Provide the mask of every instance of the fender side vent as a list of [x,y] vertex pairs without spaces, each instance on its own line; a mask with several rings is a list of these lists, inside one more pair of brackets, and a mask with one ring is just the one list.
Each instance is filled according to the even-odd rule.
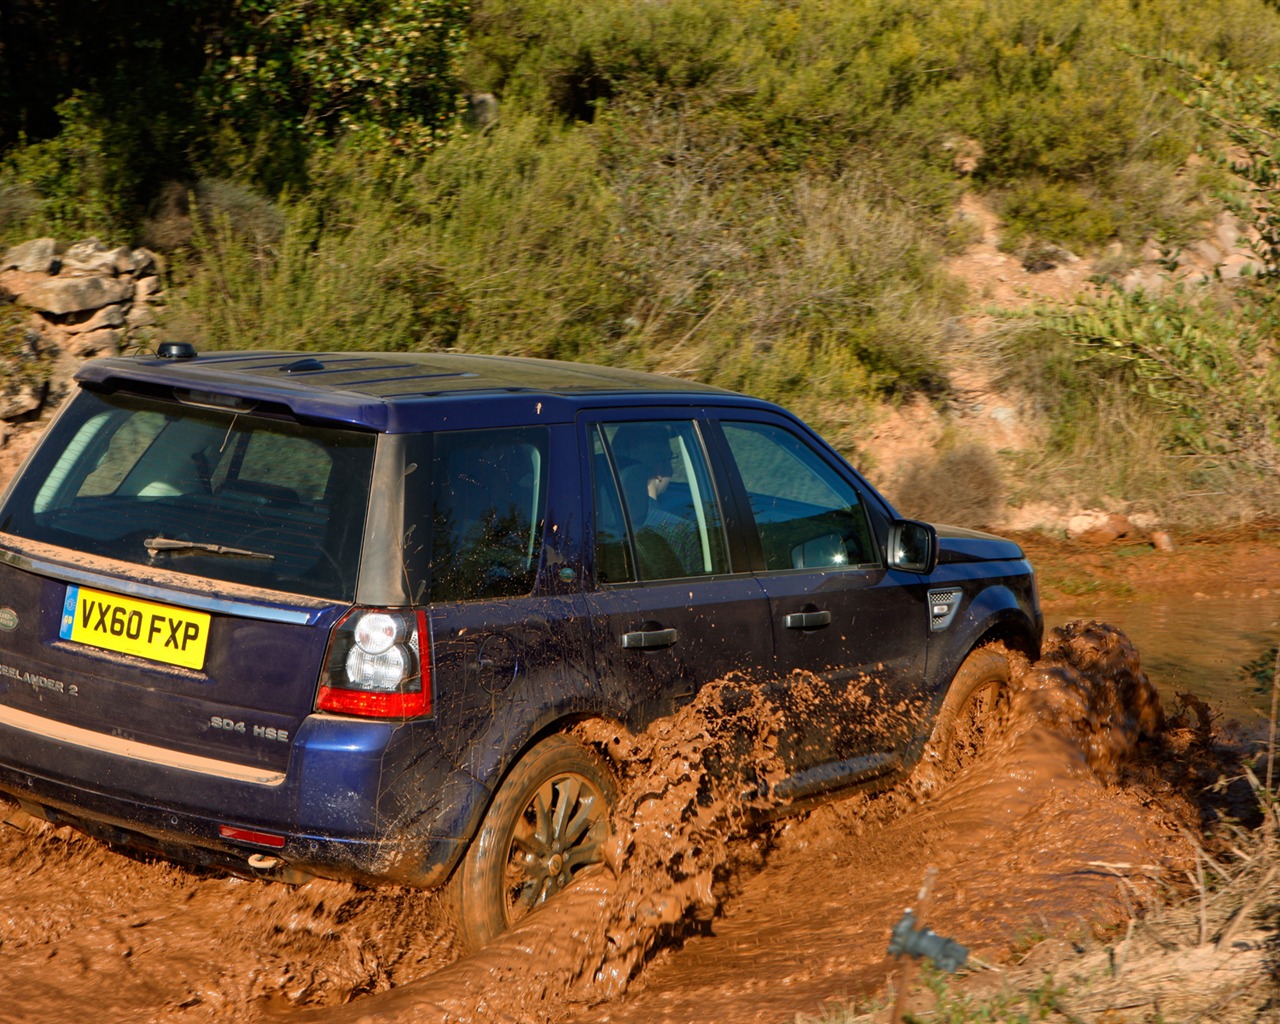
[[927,596],[929,608],[931,631],[935,632],[947,629],[953,621],[960,606],[963,593],[960,589],[938,589],[929,591]]

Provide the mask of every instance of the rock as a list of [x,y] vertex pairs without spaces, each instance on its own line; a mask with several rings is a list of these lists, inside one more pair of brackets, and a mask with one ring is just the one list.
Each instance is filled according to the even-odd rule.
[[1260,263],[1243,253],[1236,252],[1227,256],[1219,268],[1219,274],[1225,280],[1232,280],[1246,276],[1257,276],[1263,268]]
[[1113,542],[1126,536],[1133,530],[1128,518],[1120,514],[1097,511],[1089,511],[1072,517],[1067,522],[1067,535],[1071,539],[1090,544],[1104,544]]
[[468,103],[467,119],[471,127],[481,129],[496,122],[499,116],[499,101],[493,93],[485,92],[467,94],[466,98]]
[[58,315],[96,309],[132,298],[133,286],[131,281],[94,277],[78,277],[68,278],[56,277],[50,278],[18,295],[16,301],[23,305],[48,314]]
[[104,329],[73,336],[65,350],[70,354],[83,359],[104,355],[118,355],[124,334],[120,329]]
[[1211,270],[1221,262],[1225,254],[1213,241],[1202,240],[1193,243],[1186,252],[1193,258],[1190,262],[1205,270]]
[[1171,534],[1166,531],[1156,531],[1151,534],[1151,543],[1156,550],[1163,552],[1170,553],[1175,550],[1175,545]]
[[9,270],[0,270],[0,299],[7,299],[12,300],[18,295],[48,280],[48,274],[11,269]]
[[52,238],[38,238],[10,248],[0,260],[0,271],[14,269],[29,273],[50,274],[54,268],[56,252],[56,241]]
[[[134,298],[135,302],[147,302],[158,296],[162,290],[162,286],[159,277],[154,275],[139,277],[136,281]],[[137,250],[134,252],[141,252],[146,250]]]
[[[143,278],[148,275],[154,275],[157,267],[157,256],[146,248],[137,248],[130,253],[131,271],[134,277]],[[159,290],[158,283],[155,290]]]
[[67,323],[62,325],[64,330],[70,334],[79,334],[96,330],[123,326],[126,321],[124,307],[120,304],[114,304],[103,307],[94,312],[85,320],[79,324]]
[[35,384],[23,384],[6,393],[0,393],[0,420],[10,420],[36,413],[42,407],[47,390],[47,385]]
[[135,304],[130,310],[126,318],[126,325],[131,328],[151,327],[157,325],[157,318],[148,304]]
[[130,250],[126,247],[109,249],[96,239],[92,238],[72,245],[66,251],[63,257],[60,273],[65,276],[94,276],[99,275],[113,277],[121,273],[133,273],[133,263]]

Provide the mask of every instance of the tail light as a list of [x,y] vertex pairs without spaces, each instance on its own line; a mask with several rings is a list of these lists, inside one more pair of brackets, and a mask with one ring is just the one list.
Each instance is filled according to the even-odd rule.
[[316,703],[317,710],[361,716],[402,718],[429,714],[432,710],[429,649],[425,612],[355,609],[342,619],[334,629],[324,677],[321,682]]

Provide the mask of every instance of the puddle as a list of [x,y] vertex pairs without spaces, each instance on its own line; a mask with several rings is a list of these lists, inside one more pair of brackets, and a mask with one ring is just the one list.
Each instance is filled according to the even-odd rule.
[[1092,618],[1120,625],[1142,653],[1142,666],[1164,699],[1171,702],[1178,692],[1189,692],[1211,704],[1225,723],[1235,720],[1250,730],[1270,714],[1270,692],[1261,693],[1252,679],[1243,677],[1242,668],[1263,658],[1280,643],[1280,590],[1271,590],[1258,596],[1173,593],[1127,602],[1071,603],[1046,614],[1047,628],[1075,619]]
[[[65,829],[0,830],[0,950],[9,969],[0,1021],[310,1022],[507,1021],[780,1022],[819,1012],[822,1002],[880,990],[893,967],[884,954],[889,931],[913,897],[926,866],[939,870],[928,925],[994,961],[1045,930],[1101,928],[1118,922],[1157,891],[1157,878],[1188,863],[1182,828],[1197,826],[1197,814],[1162,772],[1179,758],[1167,740],[1138,741],[1160,730],[1160,708],[1127,640],[1113,629],[1082,627],[1056,637],[1041,664],[1016,674],[1008,726],[979,759],[950,779],[926,777],[877,795],[853,797],[775,827],[750,827],[742,793],[776,775],[777,711],[732,683],[705,688],[695,704],[636,738],[603,733],[589,738],[616,748],[627,766],[608,869],[599,868],[478,955],[456,961],[447,918],[430,894],[319,882],[297,889],[194,874],[169,865],[128,860]],[[744,766],[735,774],[708,774],[729,749]]]

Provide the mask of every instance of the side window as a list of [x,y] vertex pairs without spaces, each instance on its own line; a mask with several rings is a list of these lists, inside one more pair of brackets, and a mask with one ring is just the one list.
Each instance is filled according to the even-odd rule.
[[596,523],[596,563],[599,582],[680,578],[728,572],[728,567],[721,515],[698,431],[692,421],[630,421],[593,427],[593,488]]
[[879,564],[865,511],[856,489],[805,441],[779,426],[752,422],[725,422],[722,427],[748,495],[767,570],[781,570],[833,566]]
[[435,435],[430,478],[432,528],[431,557],[431,600],[443,601],[520,596],[532,591],[538,570],[546,505],[547,435],[543,429],[441,432]]
[[631,582],[636,580],[632,550],[616,478],[611,464],[600,427],[592,427],[591,435],[595,549],[595,573],[599,583]]
[[111,419],[120,425],[110,437],[105,452],[80,486],[77,496],[97,496],[115,493],[135,466],[142,458],[165,425],[165,419],[159,412],[143,412],[124,418],[118,415],[98,417],[86,424],[86,429],[95,429],[100,420]]
[[328,487],[332,466],[332,458],[321,446],[305,438],[256,434],[250,438],[238,467],[237,482],[242,488],[277,489],[292,496],[297,500],[313,503],[323,500]]

